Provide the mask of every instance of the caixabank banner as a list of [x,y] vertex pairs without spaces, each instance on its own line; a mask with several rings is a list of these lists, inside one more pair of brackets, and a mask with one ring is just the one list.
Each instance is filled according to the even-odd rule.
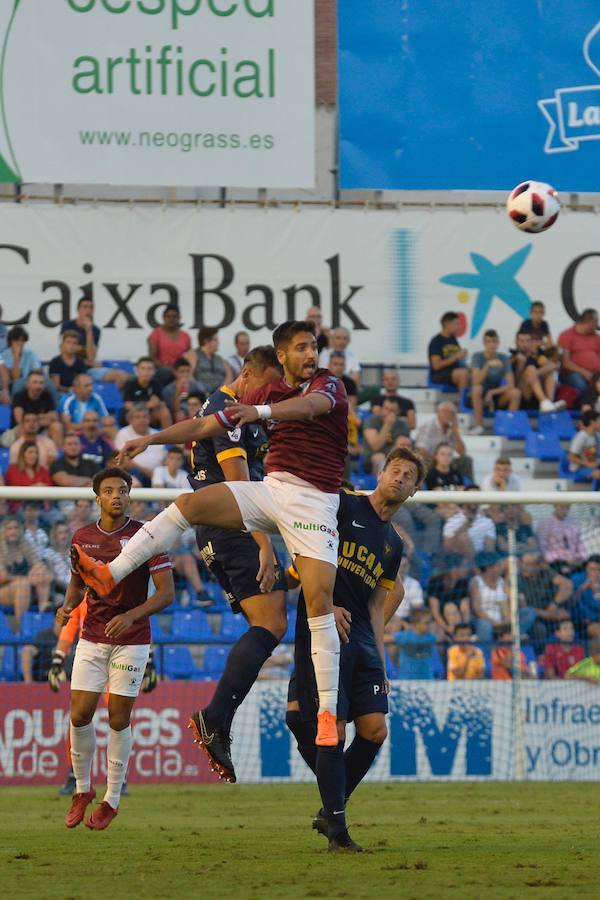
[[[513,780],[522,764],[522,776],[528,780],[597,780],[600,776],[600,707],[594,686],[581,682],[531,682],[521,685],[521,727],[516,728],[514,687],[510,682],[393,682],[390,696],[389,735],[368,778],[375,781],[404,780]],[[132,716],[133,748],[128,777],[132,783],[216,782],[186,726],[191,712],[206,703],[214,690],[214,682],[161,682],[154,693],[138,697]],[[68,724],[68,687],[53,695],[46,685],[5,684],[0,692],[0,785],[60,784],[66,773],[65,737]],[[258,682],[234,718],[232,752],[238,780],[249,783],[276,781],[306,782],[314,778],[296,750],[294,739],[286,726],[287,682],[283,680]],[[100,784],[106,777],[107,711],[102,702],[95,717],[97,745],[93,768],[93,781]],[[351,725],[346,742],[352,739]]]
[[321,307],[325,324],[349,328],[352,347],[363,363],[408,363],[426,365],[428,340],[439,331],[439,318],[449,309],[461,314],[461,343],[471,352],[481,349],[484,330],[494,327],[500,334],[502,352],[514,346],[515,335],[533,300],[543,300],[553,336],[571,325],[580,310],[597,305],[600,274],[600,216],[563,211],[550,232],[527,236],[513,227],[502,209],[397,211],[308,209],[294,210],[169,208],[0,204],[0,322],[25,325],[33,348],[45,361],[57,355],[61,323],[74,317],[81,296],[95,300],[94,322],[101,328],[99,359],[135,359],[147,351],[147,338],[168,303],[178,303],[183,324],[196,344],[196,330],[204,325],[220,328],[220,352],[231,354],[236,331],[247,330],[253,345],[269,342],[274,327],[290,318],[301,318],[312,304]]
[[497,0],[492,10],[479,0],[423,0],[417,3],[395,0],[366,3],[362,0],[339,0],[340,157],[342,187],[369,189],[430,189],[508,190],[527,179],[549,182],[560,191],[598,191],[598,165],[600,155],[600,10],[595,0]]
[[314,183],[314,67],[313,0],[41,0],[0,0],[0,180],[18,182],[109,183],[117,185],[161,185],[265,187],[311,187]]

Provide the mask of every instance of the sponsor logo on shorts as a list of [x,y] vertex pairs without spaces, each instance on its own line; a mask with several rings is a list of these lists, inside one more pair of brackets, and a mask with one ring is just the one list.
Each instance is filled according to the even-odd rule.
[[207,566],[211,566],[215,559],[215,551],[211,541],[210,541],[199,550],[200,556]]
[[293,525],[294,529],[325,532],[335,538],[338,538],[338,531],[323,524],[315,523],[309,523],[297,521],[294,521]]
[[110,666],[111,668],[124,671],[131,672],[141,672],[141,667],[128,664],[111,661]]

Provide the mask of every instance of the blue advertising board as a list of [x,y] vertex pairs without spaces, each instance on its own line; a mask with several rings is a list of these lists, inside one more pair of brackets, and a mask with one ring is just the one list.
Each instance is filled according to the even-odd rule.
[[377,4],[357,0],[339,0],[339,28],[340,186],[346,189],[430,189],[507,190],[527,178],[549,182],[562,192],[600,190],[600,5],[592,0],[498,0],[491,6],[478,0],[377,0]]

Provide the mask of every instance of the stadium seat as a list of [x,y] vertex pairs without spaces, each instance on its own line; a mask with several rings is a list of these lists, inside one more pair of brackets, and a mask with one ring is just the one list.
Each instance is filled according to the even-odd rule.
[[11,406],[8,404],[0,404],[0,431],[5,431],[10,428],[12,415]]
[[209,580],[203,582],[203,588],[205,592],[213,601],[214,606],[210,607],[211,612],[226,612],[230,610],[230,606],[222,588],[217,581]]
[[458,393],[456,386],[453,384],[449,385],[445,384],[441,384],[435,383],[432,379],[430,370],[428,373],[427,384],[428,388],[440,391],[442,393],[454,394]]
[[185,646],[161,647],[161,652],[157,653],[155,657],[157,671],[164,677],[172,679],[193,679],[198,673],[198,672],[189,648]]
[[194,610],[190,611],[176,611],[173,615],[171,633],[172,638],[186,639],[191,642],[202,642],[213,641],[214,637],[210,622],[206,614],[200,610]]
[[13,642],[19,639],[18,638],[11,629],[9,625],[7,616],[2,612],[0,610],[0,644],[6,642]]
[[288,623],[286,633],[282,639],[282,643],[294,643],[295,639],[295,632],[297,616],[297,610],[294,608],[288,608],[287,615]]
[[94,384],[94,391],[101,396],[109,412],[116,414],[120,412],[124,405],[122,396],[116,384],[112,382],[98,382]]
[[0,473],[5,474],[8,468],[9,464],[9,456],[10,452],[9,448],[0,447]]
[[576,434],[576,429],[571,415],[568,410],[561,410],[557,412],[540,414],[538,422],[538,432],[545,434],[554,434],[561,440],[570,440]]
[[523,410],[512,411],[496,410],[494,417],[494,431],[496,435],[502,436],[512,440],[521,440],[525,439],[531,430],[528,417],[527,412]]
[[222,614],[221,627],[218,640],[235,642],[245,633],[249,626],[245,618],[241,615],[236,615],[229,611]]
[[366,473],[354,473],[352,476],[352,482],[356,490],[374,490],[377,485],[377,479],[374,475]]
[[108,359],[102,361],[100,365],[103,367],[108,368],[120,369],[126,371],[131,374],[135,374],[135,369],[134,365],[130,360],[120,359],[110,360],[112,359]]
[[223,672],[227,659],[229,653],[230,647],[221,645],[217,646],[212,645],[206,648],[203,661],[202,674],[207,678],[218,679]]
[[0,652],[2,656],[2,662],[0,668],[0,681],[15,681],[15,663],[16,665],[16,680],[22,680],[22,671],[20,654],[16,647],[5,646],[0,648]]
[[168,641],[168,636],[163,630],[160,625],[156,616],[151,616],[150,619],[152,642],[156,644],[160,643],[164,643]]
[[37,612],[29,611],[24,613],[21,619],[19,635],[22,640],[30,640],[40,631],[52,627],[54,623],[54,612]]
[[557,435],[551,432],[547,433],[531,431],[526,437],[525,444],[525,450],[526,456],[533,457],[542,461],[556,461],[560,460],[563,452],[560,441]]

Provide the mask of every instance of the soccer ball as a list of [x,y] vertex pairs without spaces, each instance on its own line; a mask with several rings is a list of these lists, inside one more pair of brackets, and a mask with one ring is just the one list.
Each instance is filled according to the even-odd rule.
[[546,183],[531,181],[525,181],[514,188],[507,200],[507,212],[512,222],[519,230],[531,233],[538,233],[551,227],[559,216],[560,206],[556,190]]

